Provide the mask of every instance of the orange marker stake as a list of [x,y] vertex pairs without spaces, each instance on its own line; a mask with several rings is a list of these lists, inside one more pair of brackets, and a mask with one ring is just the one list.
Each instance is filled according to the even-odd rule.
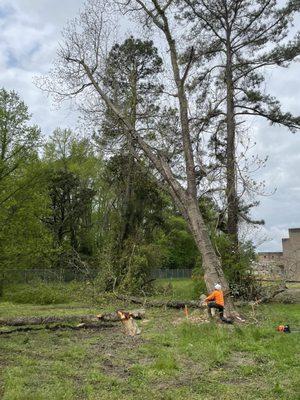
[[187,319],[189,315],[187,306],[185,305],[184,309],[184,313],[186,317]]

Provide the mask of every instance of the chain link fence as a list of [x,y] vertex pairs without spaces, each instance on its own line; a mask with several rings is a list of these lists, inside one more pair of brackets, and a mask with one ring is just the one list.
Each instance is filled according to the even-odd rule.
[[[5,284],[16,283],[28,283],[39,280],[45,283],[49,282],[57,282],[86,281],[95,279],[96,277],[101,271],[96,268],[91,268],[82,270],[78,269],[68,269],[12,269],[0,272],[0,281]],[[192,274],[192,269],[154,269],[151,274],[153,279],[170,279],[191,278]]]
[[191,278],[193,269],[155,269],[153,272],[153,278],[160,279],[172,279],[187,278]]
[[41,281],[45,283],[50,282],[62,282],[80,281],[93,280],[98,275],[99,271],[98,269],[90,269],[82,271],[73,269],[14,269],[10,270],[4,271],[0,274],[0,279],[4,284],[17,283],[29,283],[35,281]]

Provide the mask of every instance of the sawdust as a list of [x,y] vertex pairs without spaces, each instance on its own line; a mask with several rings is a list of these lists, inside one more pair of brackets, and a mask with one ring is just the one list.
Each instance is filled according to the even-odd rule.
[[210,320],[207,315],[202,313],[202,314],[195,312],[194,311],[191,315],[180,317],[172,321],[172,324],[175,326],[179,325],[183,323],[188,322],[192,324],[198,324],[209,323],[210,321]]

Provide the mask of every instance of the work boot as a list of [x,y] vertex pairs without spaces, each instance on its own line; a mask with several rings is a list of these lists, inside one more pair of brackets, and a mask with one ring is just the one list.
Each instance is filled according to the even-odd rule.
[[207,315],[210,320],[214,319],[213,318],[211,307],[210,309],[208,306],[207,311]]
[[233,321],[228,319],[223,316],[219,318],[221,319],[221,321],[228,324],[233,324]]

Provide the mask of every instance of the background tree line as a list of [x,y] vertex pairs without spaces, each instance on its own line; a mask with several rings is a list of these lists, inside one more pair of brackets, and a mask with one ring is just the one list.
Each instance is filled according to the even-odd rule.
[[[68,268],[74,269],[81,268],[80,262],[84,261],[107,277],[108,288],[117,278],[117,283],[134,279],[148,277],[153,268],[194,268],[197,256],[197,251],[184,221],[172,205],[169,199],[152,178],[146,167],[128,159],[128,155],[121,146],[119,153],[112,157],[105,159],[99,149],[99,144],[68,130],[56,129],[50,137],[44,138],[38,128],[30,125],[30,118],[27,107],[16,93],[1,89],[1,155],[1,229],[0,233],[1,251],[1,272],[19,269]],[[135,270],[139,264],[141,274]]]
[[[298,1],[259,0],[254,2],[234,0],[216,0],[209,3],[203,0],[171,2],[134,0],[124,3],[89,0],[76,19],[66,27],[55,65],[48,77],[41,78],[38,86],[54,95],[56,101],[76,97],[81,112],[93,130],[94,143],[67,131],[58,130],[47,141],[42,152],[31,146],[28,134],[23,160],[4,173],[3,184],[11,177],[15,185],[17,172],[24,178],[30,169],[30,156],[37,164],[32,171],[40,171],[40,179],[26,176],[31,185],[19,184],[32,192],[31,205],[36,191],[33,187],[36,180],[43,213],[39,217],[40,236],[45,240],[38,256],[47,248],[48,262],[52,267],[74,266],[86,262],[101,268],[106,289],[118,286],[143,288],[153,266],[201,266],[207,287],[211,289],[216,281],[221,282],[226,292],[235,283],[247,282],[253,256],[253,246],[242,242],[239,234],[242,223],[255,224],[263,222],[251,220],[250,211],[257,203],[259,184],[251,178],[247,153],[251,144],[246,117],[257,116],[296,131],[300,125],[300,119],[281,109],[280,103],[263,90],[264,68],[271,66],[287,66],[298,57],[300,49],[299,34],[289,35],[293,20],[300,7]],[[128,13],[138,25],[159,35],[158,47],[151,41],[130,36],[118,44],[112,33],[116,15],[120,16]],[[20,189],[11,195],[4,194],[4,203],[25,192]],[[176,251],[182,247],[184,256],[181,260]],[[167,49],[167,58],[161,49]],[[30,119],[26,113],[25,124]],[[262,163],[257,157],[253,162]]]
[[[192,236],[185,221],[171,201],[170,197],[154,178],[150,166],[145,162],[136,161],[128,149],[128,141],[121,131],[108,115],[103,126],[103,136],[96,133],[92,141],[67,129],[56,129],[50,137],[43,137],[38,127],[30,125],[30,117],[27,106],[16,93],[1,89],[1,183],[1,224],[0,237],[1,249],[0,266],[2,274],[12,274],[19,270],[50,269],[54,271],[70,270],[75,272],[82,271],[84,265],[93,270],[100,279],[104,289],[109,290],[117,286],[135,292],[148,289],[152,270],[158,268],[182,268],[194,269],[198,278],[203,279],[201,260]],[[219,220],[220,211],[214,200],[205,195],[199,202],[219,255],[224,257],[224,266],[227,261],[227,274],[233,283],[238,281],[245,271],[254,253],[250,245],[243,265],[233,267],[231,258],[226,256],[229,244],[224,223]],[[105,156],[110,143],[117,139],[120,141],[118,152],[112,156]]]

